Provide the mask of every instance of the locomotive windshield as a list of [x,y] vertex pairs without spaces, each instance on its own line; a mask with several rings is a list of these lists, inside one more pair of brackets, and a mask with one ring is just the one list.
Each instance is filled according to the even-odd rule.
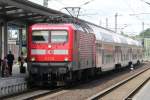
[[54,43],[67,42],[68,37],[67,32],[68,31],[51,31],[51,42]]
[[67,31],[62,30],[58,31],[60,30],[55,31],[57,30],[48,31],[44,31],[36,30],[37,31],[33,31],[32,36],[32,42],[35,43],[62,43],[67,42],[68,38],[68,34]]
[[49,33],[48,31],[33,31],[32,35],[32,39],[33,43],[48,43],[48,39]]

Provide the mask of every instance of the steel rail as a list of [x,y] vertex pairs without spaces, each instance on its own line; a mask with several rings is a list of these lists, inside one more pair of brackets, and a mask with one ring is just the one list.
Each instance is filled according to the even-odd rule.
[[41,97],[45,97],[44,96],[52,94],[58,92],[62,91],[64,88],[62,87],[63,88],[59,88],[52,90],[46,91],[48,92],[41,93],[37,95],[35,95],[28,97],[25,99],[23,100],[33,100],[37,99]]

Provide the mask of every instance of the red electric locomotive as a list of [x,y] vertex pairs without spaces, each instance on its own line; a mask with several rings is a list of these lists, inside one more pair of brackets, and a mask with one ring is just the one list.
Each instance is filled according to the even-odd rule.
[[85,76],[94,74],[93,72],[95,65],[95,51],[95,36],[92,31],[89,27],[85,25],[71,24],[50,24],[42,23],[40,24],[35,24],[29,27],[28,42],[28,60],[29,58],[28,66],[30,79],[31,79],[38,85],[48,84],[53,83],[51,84],[61,85],[67,82],[71,82],[74,80],[80,80],[81,78],[81,74],[84,75],[83,73],[92,73]]

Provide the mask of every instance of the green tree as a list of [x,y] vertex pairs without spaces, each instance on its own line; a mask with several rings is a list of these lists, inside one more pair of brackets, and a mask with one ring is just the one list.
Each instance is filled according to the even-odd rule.
[[147,29],[140,33],[140,36],[144,38],[150,38],[150,28]]
[[130,37],[128,35],[123,32],[121,32],[121,36],[122,35],[126,37]]

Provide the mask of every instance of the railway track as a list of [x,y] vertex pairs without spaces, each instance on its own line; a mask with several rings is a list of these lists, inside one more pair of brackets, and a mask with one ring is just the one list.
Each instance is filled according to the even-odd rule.
[[[98,98],[93,98],[98,95],[93,95],[101,91],[101,93],[109,89],[107,88],[109,87],[116,86],[114,85],[122,82],[119,82],[125,79],[130,76],[135,76],[136,73],[140,74],[143,71],[148,70],[149,68],[148,64],[144,65],[143,64],[138,67],[132,72],[129,72],[128,68],[118,73],[110,73],[113,75],[108,74],[105,76],[101,76],[101,78],[97,80],[94,80],[94,81],[82,84],[79,86],[72,87],[68,89],[64,88],[65,87],[61,88],[52,90],[40,90],[34,93],[33,92],[31,93],[25,94],[9,99],[4,99],[7,100],[39,100],[71,100],[78,100],[95,99],[100,99]],[[123,99],[119,99],[118,100],[121,100]],[[118,99],[116,99],[114,99],[114,100],[116,100]],[[126,97],[127,99],[127,94]],[[113,100],[111,99],[108,100]],[[127,100],[129,100],[128,98]],[[141,66],[143,67],[140,67]]]
[[150,68],[147,68],[130,77],[110,87],[104,90],[89,98],[86,100],[132,100],[132,97],[147,83],[150,79]]
[[34,100],[38,98],[42,97],[46,95],[54,94],[54,93],[62,91],[64,88],[56,88],[58,89],[50,90],[46,90],[46,93],[45,90],[40,94],[36,95],[34,95],[23,100]]
[[[102,91],[111,86],[117,83],[130,76],[132,76],[136,74],[137,72],[141,72],[141,70],[144,70],[148,68],[150,66],[141,65],[139,65],[144,67],[137,67],[137,69],[136,69],[132,72],[130,72],[130,71],[126,69],[126,71],[118,72],[121,74],[115,73],[110,73],[109,75],[107,74],[106,76],[102,76],[102,78],[93,81],[85,84],[82,84],[79,86],[74,87],[70,89],[66,89],[62,91],[51,95],[52,94],[48,95],[35,99],[38,100],[85,100],[92,96],[100,91]],[[110,98],[109,100],[111,100]],[[111,74],[113,75],[110,75]]]

